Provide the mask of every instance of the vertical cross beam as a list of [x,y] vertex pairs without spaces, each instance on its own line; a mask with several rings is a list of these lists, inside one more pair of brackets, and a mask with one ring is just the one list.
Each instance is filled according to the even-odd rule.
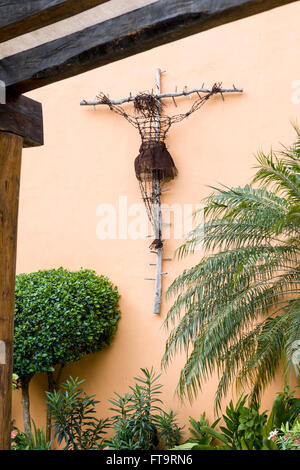
[[12,377],[13,369],[14,305],[17,237],[18,208],[21,164],[22,146],[42,145],[43,140],[42,112],[40,103],[21,96],[12,98],[5,104],[0,104],[0,450],[10,450],[11,434]]
[[[163,247],[156,248],[156,266],[155,287],[155,291],[153,313],[159,315],[161,307],[162,283],[162,261]],[[161,239],[162,233],[162,225],[161,202],[161,188],[159,179],[157,178],[154,184],[154,192],[153,196],[155,203],[155,216],[154,239]],[[155,133],[157,142],[159,141],[160,119],[161,106],[159,106],[156,115]],[[161,70],[157,68],[155,81],[156,87],[156,93],[160,95],[161,89]]]

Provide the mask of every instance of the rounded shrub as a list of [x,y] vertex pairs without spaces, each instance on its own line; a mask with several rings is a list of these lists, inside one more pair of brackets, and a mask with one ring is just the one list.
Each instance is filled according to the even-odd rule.
[[70,362],[77,361],[85,355],[98,351],[109,345],[116,331],[118,321],[120,314],[118,307],[119,293],[106,276],[99,276],[93,271],[84,268],[74,273],[60,267],[59,269],[43,270],[28,274],[19,274],[16,279],[15,308],[14,365],[14,372],[22,379],[31,377],[37,373],[53,371],[56,364],[64,365]]

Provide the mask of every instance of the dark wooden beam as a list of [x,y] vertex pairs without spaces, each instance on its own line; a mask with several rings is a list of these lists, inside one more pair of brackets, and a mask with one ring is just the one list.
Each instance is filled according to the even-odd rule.
[[24,96],[18,96],[9,98],[6,104],[0,104],[0,132],[8,132],[19,136],[23,138],[23,147],[27,147],[43,145],[43,130],[42,107],[40,103]]
[[11,442],[11,419],[12,389],[13,355],[14,317],[14,304],[17,236],[18,209],[22,144],[22,138],[16,135],[0,132],[0,231],[1,235],[0,240],[0,343],[1,347],[0,370],[0,450],[9,450]]
[[0,42],[6,41],[21,35],[62,20],[98,5],[106,2],[109,0],[21,0],[0,0]]
[[6,58],[0,62],[0,79],[4,81],[11,92],[20,94],[87,71],[92,69],[185,37],[218,26],[293,2],[294,0],[160,0],[152,4],[56,40]]

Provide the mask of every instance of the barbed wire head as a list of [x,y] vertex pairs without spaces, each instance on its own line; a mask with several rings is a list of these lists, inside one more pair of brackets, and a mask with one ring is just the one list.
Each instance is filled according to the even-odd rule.
[[155,116],[159,110],[160,110],[161,106],[160,100],[153,95],[148,93],[140,93],[135,97],[134,102],[134,107],[135,111],[145,117],[155,117]]

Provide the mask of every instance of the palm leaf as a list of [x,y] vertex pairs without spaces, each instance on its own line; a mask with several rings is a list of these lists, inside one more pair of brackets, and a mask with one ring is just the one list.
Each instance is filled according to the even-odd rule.
[[283,357],[292,358],[294,342],[300,339],[300,236],[300,134],[297,130],[297,142],[280,153],[271,152],[267,155],[260,152],[257,157],[259,167],[252,184],[231,189],[226,187],[214,188],[214,193],[204,201],[205,223],[197,226],[188,236],[186,242],[177,250],[178,258],[195,252],[197,245],[202,244],[206,254],[196,265],[186,270],[174,280],[166,294],[175,298],[165,321],[165,328],[171,328],[162,362],[166,368],[176,354],[185,351],[186,362],[181,372],[177,390],[181,397],[187,396],[191,401],[208,378],[217,371],[220,379],[216,394],[215,403],[217,410],[233,382],[238,387],[250,386],[250,400],[256,401],[273,378]]

